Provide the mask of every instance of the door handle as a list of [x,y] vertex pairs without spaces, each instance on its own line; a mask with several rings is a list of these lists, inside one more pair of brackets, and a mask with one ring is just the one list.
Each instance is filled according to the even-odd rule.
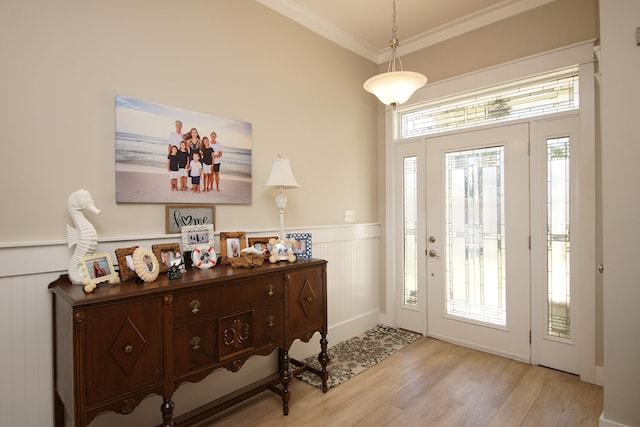
[[436,251],[432,249],[427,252],[428,256],[434,258],[439,258],[439,256],[438,256]]

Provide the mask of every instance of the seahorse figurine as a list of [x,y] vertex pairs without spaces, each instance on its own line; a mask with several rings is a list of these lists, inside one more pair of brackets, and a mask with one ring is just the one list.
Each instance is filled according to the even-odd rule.
[[[81,189],[71,194],[68,199],[67,205],[76,228],[67,225],[67,239],[69,248],[76,246],[75,250],[69,263],[68,274],[72,283],[77,284],[84,284],[85,279],[80,262],[83,256],[94,253],[97,246],[97,233],[95,228],[85,217],[82,211],[87,210],[97,215],[101,212],[95,205],[93,199],[88,191]],[[89,289],[85,286],[85,292],[90,292],[94,289]]]

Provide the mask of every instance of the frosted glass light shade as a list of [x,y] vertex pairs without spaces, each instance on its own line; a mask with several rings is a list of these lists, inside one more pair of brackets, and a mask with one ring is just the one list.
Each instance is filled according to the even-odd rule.
[[365,90],[375,95],[382,103],[394,107],[407,101],[415,91],[425,85],[427,81],[427,77],[420,73],[409,71],[392,71],[377,75],[368,79],[363,86]]
[[273,159],[270,174],[265,185],[265,187],[297,188],[299,187],[292,173],[289,161],[288,159],[279,158]]

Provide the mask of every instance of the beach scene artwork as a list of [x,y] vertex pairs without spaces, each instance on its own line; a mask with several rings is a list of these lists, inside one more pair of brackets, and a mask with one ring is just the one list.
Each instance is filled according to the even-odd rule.
[[[239,121],[123,96],[116,96],[115,104],[116,174],[116,203],[176,203],[219,204],[252,204],[252,123]],[[185,135],[195,128],[201,138],[209,138],[212,132],[216,133],[221,152],[219,176],[219,181],[208,191],[204,186],[202,177],[199,191],[193,191],[191,177],[187,177],[187,188],[181,190],[179,177],[177,189],[172,186],[172,177],[169,170],[169,135],[176,132],[176,121],[182,121],[182,130],[181,134]]]

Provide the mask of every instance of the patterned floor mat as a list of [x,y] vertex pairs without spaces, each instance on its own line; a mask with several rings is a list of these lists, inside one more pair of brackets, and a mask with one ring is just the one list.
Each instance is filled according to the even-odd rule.
[[[386,326],[379,325],[374,328],[346,341],[339,343],[327,350],[331,359],[327,369],[329,373],[328,388],[335,387],[376,364],[407,345],[422,337],[422,335],[404,330]],[[321,382],[317,375],[304,371],[298,378],[317,387],[321,387]],[[317,360],[317,355],[304,359],[305,363],[320,370],[320,365]]]

